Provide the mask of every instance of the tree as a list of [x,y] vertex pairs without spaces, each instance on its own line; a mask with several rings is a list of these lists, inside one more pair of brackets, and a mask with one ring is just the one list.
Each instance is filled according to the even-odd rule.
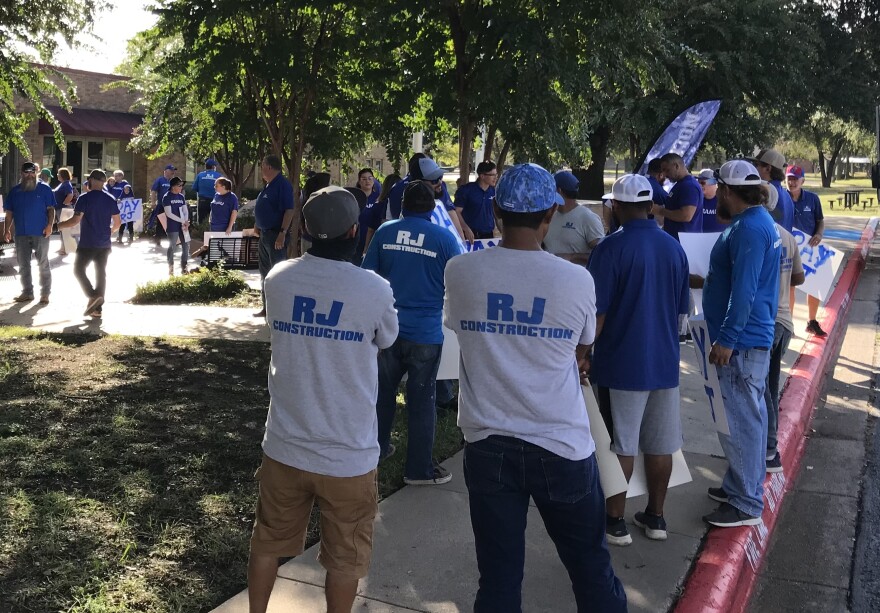
[[78,44],[84,30],[89,31],[93,22],[93,14],[104,5],[100,0],[46,0],[38,6],[24,0],[4,0],[0,5],[0,152],[14,146],[27,155],[31,154],[23,137],[28,125],[38,118],[45,119],[52,125],[56,142],[61,146],[63,139],[60,126],[46,105],[56,101],[64,110],[69,111],[76,96],[72,82],[48,65],[55,56],[61,41],[72,47]]

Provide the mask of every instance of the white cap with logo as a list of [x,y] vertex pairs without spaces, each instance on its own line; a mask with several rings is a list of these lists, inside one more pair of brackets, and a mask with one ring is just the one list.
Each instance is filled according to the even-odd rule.
[[634,174],[627,174],[617,179],[612,186],[612,191],[602,196],[602,200],[616,200],[620,202],[636,203],[639,202],[649,202],[653,200],[653,192],[650,183],[645,176]]

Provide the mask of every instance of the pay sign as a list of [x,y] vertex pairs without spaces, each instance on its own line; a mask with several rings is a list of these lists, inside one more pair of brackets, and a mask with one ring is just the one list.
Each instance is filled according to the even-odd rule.
[[838,250],[832,248],[820,242],[817,246],[813,247],[809,245],[810,236],[795,228],[791,232],[795,238],[805,273],[805,282],[796,289],[824,301],[830,293],[834,278],[843,258],[843,254]]
[[125,224],[130,222],[134,222],[134,232],[143,232],[143,210],[142,199],[127,198],[120,200],[118,204],[122,223]]

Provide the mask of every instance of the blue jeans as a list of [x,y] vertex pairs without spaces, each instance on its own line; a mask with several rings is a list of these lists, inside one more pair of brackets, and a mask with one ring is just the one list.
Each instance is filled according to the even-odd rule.
[[781,370],[781,361],[790,343],[793,334],[777,321],[775,325],[774,341],[771,348],[769,366],[765,389],[765,403],[767,408],[768,420],[766,456],[770,460],[777,452],[777,440],[779,409],[779,393]]
[[396,409],[397,390],[405,372],[408,376],[406,384],[406,402],[408,421],[408,436],[407,455],[404,476],[410,479],[429,479],[433,477],[433,462],[432,455],[436,422],[435,383],[440,361],[442,344],[420,344],[398,338],[391,347],[380,352],[378,360],[379,385],[377,401],[378,433],[381,454],[387,453]]
[[474,609],[475,613],[514,613],[522,611],[521,586],[524,573],[526,523],[530,497],[534,500],[547,530],[570,577],[579,613],[593,612],[614,613],[627,611],[627,599],[622,585],[614,573],[605,538],[605,500],[599,480],[595,454],[583,460],[571,461],[525,441],[505,436],[491,436],[486,439],[465,445],[464,468],[480,578]]
[[[274,265],[286,259],[288,237],[285,237],[284,247],[279,250],[273,248],[279,234],[279,230],[262,230],[261,228],[258,246],[258,265],[261,278],[261,284],[265,282],[265,278]],[[261,289],[263,309],[265,309],[265,296],[264,289]]]
[[717,434],[729,464],[721,486],[727,494],[729,503],[741,511],[752,516],[760,516],[763,510],[763,484],[766,472],[767,412],[764,395],[769,365],[770,351],[765,349],[748,349],[733,352],[728,365],[717,368],[724,406],[731,435]]
[[[180,232],[168,232],[169,245],[166,254],[169,267],[172,267],[174,262],[174,254],[176,250],[177,241],[180,236]],[[183,271],[187,269],[189,253],[189,242],[181,242],[181,267]]]
[[27,235],[15,235],[14,240],[18,269],[22,287],[22,294],[26,296],[34,296],[31,268],[31,260],[32,254],[37,261],[39,273],[40,295],[49,297],[51,289],[51,271],[48,258],[49,244],[49,239],[42,235],[35,236]]

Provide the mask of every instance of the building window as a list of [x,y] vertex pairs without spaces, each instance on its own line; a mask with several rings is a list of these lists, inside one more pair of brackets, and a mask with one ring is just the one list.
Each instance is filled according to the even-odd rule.
[[132,154],[127,148],[125,142],[118,140],[108,140],[104,140],[104,170],[111,173],[118,169],[123,171],[127,180],[131,183],[133,168],[133,158]]
[[198,172],[197,166],[198,162],[193,159],[187,159],[186,164],[184,180],[187,184],[191,184],[194,180]]
[[93,141],[89,140],[87,146],[87,167],[85,172],[89,173],[93,170],[100,169],[104,161],[104,145],[103,141]]
[[53,169],[53,175],[60,164],[60,152],[55,142],[54,137],[48,136],[44,136],[43,145],[43,154],[40,163],[41,168],[48,168]]

